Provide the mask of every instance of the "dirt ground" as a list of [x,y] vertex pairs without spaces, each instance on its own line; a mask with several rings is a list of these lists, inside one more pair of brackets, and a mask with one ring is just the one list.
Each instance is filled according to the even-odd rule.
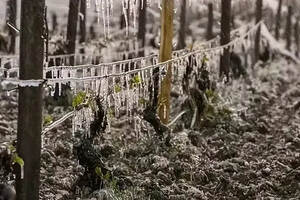
[[[99,151],[107,167],[113,171],[113,175],[118,183],[117,187],[112,180],[104,183],[104,188],[91,193],[90,188],[79,188],[74,185],[79,176],[85,171],[72,154],[73,140],[71,130],[71,120],[66,122],[58,128],[48,133],[44,138],[41,167],[41,199],[46,200],[73,199],[130,199],[173,200],[226,199],[230,200],[241,199],[245,200],[262,199],[266,200],[285,199],[300,199],[300,67],[283,60],[277,60],[265,66],[256,68],[256,74],[250,76],[250,81],[238,80],[229,85],[226,91],[220,91],[220,95],[225,93],[231,95],[231,101],[227,104],[232,111],[232,118],[205,127],[200,130],[191,130],[176,128],[171,134],[171,147],[167,146],[150,130],[137,134],[134,129],[127,121],[115,120],[110,133],[104,133],[94,145]],[[17,97],[13,92],[11,95],[1,94],[0,107],[0,144],[6,141],[11,141],[15,137],[17,113]],[[63,108],[55,108],[54,113],[58,116],[62,115]],[[8,179],[0,174],[1,181]],[[181,119],[175,125],[180,127]],[[246,109],[239,110],[241,106]]]

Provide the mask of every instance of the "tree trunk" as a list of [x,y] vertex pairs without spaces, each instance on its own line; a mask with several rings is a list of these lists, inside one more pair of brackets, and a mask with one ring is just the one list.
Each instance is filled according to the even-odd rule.
[[298,57],[299,57],[300,50],[299,31],[299,20],[297,17],[294,27],[294,35],[295,39],[296,51],[295,55]]
[[[230,28],[231,20],[231,0],[222,0],[221,5],[222,12],[221,17],[221,45],[224,45],[229,43],[230,41],[230,34],[231,26]],[[220,77],[226,76],[228,82],[229,78],[230,60],[230,51],[227,47],[224,51],[224,53],[221,57],[220,68]]]
[[288,8],[287,22],[286,25],[286,35],[285,33],[286,39],[286,48],[287,50],[291,50],[291,43],[292,27],[292,19],[293,9],[291,5],[289,5]]
[[279,40],[280,34],[281,17],[282,5],[282,0],[279,0],[278,9],[277,8],[276,22],[275,33],[275,37],[278,41]]
[[209,40],[213,38],[214,37],[213,34],[213,25],[214,21],[213,10],[213,3],[209,3],[208,6],[208,17],[207,30],[206,39]]
[[[79,0],[69,0],[69,12],[68,16],[67,35],[67,50],[68,54],[73,54],[75,53],[76,45],[77,25],[78,21],[79,3]],[[70,61],[70,65],[74,65],[75,63],[74,57],[71,57]]]
[[[143,0],[139,0],[140,7],[139,10],[139,17],[138,34],[138,38],[139,46],[140,48],[144,48],[146,43],[146,34],[147,16],[147,2]],[[145,53],[143,49],[141,52],[140,50],[138,54],[139,56],[140,57],[144,57]]]
[[86,40],[86,2],[87,4],[86,0],[81,0],[80,3],[81,1],[80,8],[80,13],[82,14],[82,18],[80,18],[80,37],[79,41],[80,43],[84,43]]
[[179,36],[178,41],[178,49],[182,49],[185,48],[186,44],[185,42],[186,34],[186,0],[181,0],[181,5],[180,22]]
[[[160,62],[164,62],[171,59],[172,57],[172,49],[173,29],[174,7],[174,0],[163,0],[162,2],[161,31],[161,38],[160,55],[159,60]],[[167,73],[162,82],[161,89],[161,91],[159,99],[159,116],[161,120],[164,124],[167,124],[169,119],[170,109],[170,99],[171,85],[172,71],[172,67],[170,63],[167,70]]]
[[[254,63],[258,62],[260,53],[260,45],[261,33],[261,29],[259,26],[256,33],[255,41],[254,52],[254,57],[255,61]],[[260,22],[262,19],[263,2],[263,0],[256,0],[256,23]]]
[[[42,119],[42,98],[43,86],[41,85],[37,87],[19,87],[18,118],[17,149],[18,154],[24,161],[24,171],[20,169],[18,170],[16,183],[17,195],[17,200],[39,200],[40,170],[41,141]],[[21,6],[21,27],[20,50],[20,80],[26,80],[43,79],[43,73],[44,41],[42,37],[43,33],[44,16],[45,0],[23,0]],[[24,177],[20,175],[24,172]]]
[[[16,27],[16,23],[17,9],[17,0],[8,0],[7,5],[8,3],[8,22],[15,27]],[[8,53],[13,54],[15,53],[16,41],[16,31],[11,28],[9,28],[9,33],[10,43],[8,49]]]

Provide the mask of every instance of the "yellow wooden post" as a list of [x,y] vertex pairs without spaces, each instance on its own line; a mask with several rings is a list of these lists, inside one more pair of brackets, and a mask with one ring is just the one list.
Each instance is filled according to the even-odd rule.
[[[172,50],[173,28],[174,6],[174,0],[162,0],[161,26],[161,37],[160,54],[159,61],[162,62],[172,59]],[[161,89],[159,99],[159,103],[158,108],[159,112],[159,116],[162,122],[162,123],[167,124],[169,119],[170,109],[170,98],[171,86],[172,70],[171,63],[168,67],[166,76],[164,78],[161,85]]]

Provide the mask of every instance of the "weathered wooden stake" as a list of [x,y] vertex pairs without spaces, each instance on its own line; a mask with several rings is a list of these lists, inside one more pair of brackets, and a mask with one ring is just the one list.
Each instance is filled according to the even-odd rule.
[[[172,59],[172,49],[173,29],[174,7],[174,0],[162,0],[162,4],[161,25],[161,39],[160,54],[159,61],[162,62]],[[167,124],[169,119],[170,109],[170,98],[171,86],[172,70],[171,63],[168,67],[166,75],[163,80],[161,86],[161,90],[159,98],[159,102],[158,106],[159,112],[159,116],[161,120],[164,124]]]
[[[43,86],[41,85],[37,87],[19,87],[18,114],[17,148],[18,155],[25,161],[24,170],[19,168],[16,181],[17,196],[17,200],[39,200],[40,170],[41,142],[42,118],[42,98]],[[44,0],[23,0],[21,4],[21,22],[20,55],[20,80],[27,80],[42,79],[43,76],[44,41],[42,37],[43,33],[45,2]]]
[[[258,62],[260,54],[260,45],[261,33],[261,29],[262,28],[258,27],[255,38],[254,51],[254,65],[257,61]],[[260,22],[262,19],[263,2],[263,0],[256,0],[256,23]]]
[[[229,43],[230,41],[230,35],[231,25],[230,27],[231,21],[231,0],[222,0],[221,5],[222,12],[221,21],[221,34],[220,32],[221,38],[221,45],[224,45]],[[221,77],[225,76],[229,81],[230,60],[230,51],[228,47],[227,49],[225,49],[220,61],[220,77]]]
[[213,38],[214,37],[213,34],[213,22],[214,24],[213,20],[214,22],[213,7],[213,3],[209,3],[208,6],[208,19],[207,28],[206,39],[209,40]]
[[282,4],[282,0],[279,0],[278,9],[277,7],[276,22],[275,33],[275,37],[278,41],[280,37],[280,32],[281,18]]
[[[69,0],[69,12],[68,16],[67,35],[67,50],[68,54],[73,54],[75,53],[76,45],[77,27],[78,22],[79,4],[79,0]],[[70,65],[74,65],[75,63],[74,57],[71,57],[70,61]]]
[[80,37],[79,41],[80,43],[84,43],[86,40],[86,16],[87,18],[86,13],[86,7],[87,9],[86,4],[87,4],[86,0],[81,0],[80,3],[80,11],[81,15],[80,22]]
[[[146,34],[147,16],[147,2],[143,0],[139,0],[139,17],[138,34],[138,38],[139,46],[140,48],[144,48],[146,43]],[[144,49],[143,51],[139,51],[139,54],[138,52],[139,57],[143,57],[145,54]]]
[[292,30],[292,21],[293,9],[292,5],[289,5],[288,8],[288,12],[286,26],[285,39],[286,37],[286,48],[287,50],[291,50],[291,44],[292,40],[291,42]]
[[[7,4],[8,10],[8,17],[7,22],[16,27],[17,9],[17,0],[8,0]],[[8,52],[12,54],[16,53],[15,52],[16,44],[16,36],[17,34],[15,30],[10,27],[9,28],[9,33],[10,43],[8,48]]]
[[296,21],[294,27],[294,34],[295,40],[296,50],[295,54],[298,58],[299,57],[300,49],[300,42],[299,33],[300,35],[299,30],[299,17],[300,19],[299,15],[296,19]]
[[55,32],[56,31],[58,26],[57,17],[56,13],[54,13],[56,12],[52,13],[51,18],[52,16],[52,32]]
[[181,0],[181,5],[180,22],[179,36],[178,41],[178,49],[182,49],[185,48],[186,44],[185,42],[186,34],[186,0]]

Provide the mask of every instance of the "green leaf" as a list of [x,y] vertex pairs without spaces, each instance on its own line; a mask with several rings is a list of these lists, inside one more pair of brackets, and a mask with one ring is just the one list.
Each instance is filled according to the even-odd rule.
[[115,117],[114,116],[114,112],[112,108],[108,108],[107,111],[108,116],[111,118]]
[[51,125],[49,124],[53,123],[53,117],[51,115],[48,115],[44,116],[44,123],[42,124],[47,125]]
[[18,164],[22,167],[24,166],[24,162],[23,159],[16,154],[15,154],[13,159],[13,163],[17,163]]
[[139,101],[140,104],[145,105],[147,104],[147,100],[143,98],[140,98]]
[[95,173],[101,178],[103,177],[102,171],[100,167],[96,167],[95,169]]
[[135,75],[130,81],[130,84],[131,88],[138,86],[137,85],[141,84],[141,79],[139,75]]
[[115,92],[116,93],[122,92],[120,91],[122,90],[119,84],[116,84],[114,88]]
[[108,181],[109,181],[110,177],[110,173],[108,171],[104,177],[105,180]]
[[207,63],[209,60],[206,55],[205,55],[202,60],[202,62]]
[[209,100],[213,103],[217,103],[219,99],[219,96],[218,95],[215,91],[208,89],[205,91],[205,94],[208,100]]
[[16,150],[16,149],[13,145],[9,145],[8,147],[11,152],[15,152]]
[[74,97],[74,98],[72,102],[72,106],[75,108],[77,108],[80,104],[84,103],[85,100],[87,95],[86,94],[85,92],[81,91]]

